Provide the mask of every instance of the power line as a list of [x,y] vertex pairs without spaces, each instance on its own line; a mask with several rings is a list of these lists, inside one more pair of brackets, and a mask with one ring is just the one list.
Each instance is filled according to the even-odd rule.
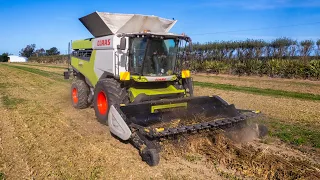
[[209,33],[205,33],[193,34],[189,34],[193,36],[197,35],[201,35],[216,34],[230,33],[239,32],[251,31],[260,30],[272,29],[277,28],[293,27],[298,26],[309,25],[320,24],[320,22],[313,22],[311,23],[305,23],[301,24],[287,25],[282,26],[266,27],[262,28],[248,29],[239,30],[225,31],[215,32]]

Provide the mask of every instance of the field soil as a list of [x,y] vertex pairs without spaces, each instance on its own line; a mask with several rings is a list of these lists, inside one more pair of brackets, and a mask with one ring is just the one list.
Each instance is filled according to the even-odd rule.
[[[294,92],[316,94],[320,94],[320,81],[316,81],[296,79],[272,78],[264,76],[263,77],[253,76],[234,76],[221,74],[217,75],[202,73],[198,73],[193,76],[194,81],[215,83],[218,84],[226,84],[238,86],[253,87],[264,89],[270,89],[287,91]],[[68,66],[65,64],[48,64],[26,63],[14,63],[14,65],[19,66],[28,66],[33,68],[51,72],[57,73],[62,75]]]
[[273,78],[267,77],[262,77],[240,76],[242,77],[227,75],[208,75],[204,73],[199,73],[193,76],[194,81],[204,82],[208,82],[220,84],[228,84],[237,86],[254,87],[264,89],[282,90],[285,91],[305,93],[318,94],[320,94],[320,81],[315,81],[296,79]]
[[320,103],[318,101],[314,101],[295,99],[280,97],[264,96],[260,95],[237,92],[218,90],[210,88],[195,87],[195,91],[197,95],[201,96],[208,95],[217,95],[221,97],[228,102],[235,105],[238,108],[243,109],[260,110],[269,117],[275,118],[284,121],[288,123],[298,122],[302,124],[315,126],[320,127],[320,114],[319,107]]
[[[188,135],[161,142],[163,147],[159,166],[150,167],[142,161],[136,149],[129,143],[120,142],[111,135],[107,127],[99,123],[96,119],[92,108],[81,110],[74,109],[71,104],[70,89],[70,82],[48,77],[21,69],[13,68],[11,64],[0,64],[0,167],[0,172],[8,179],[165,179],[320,179],[320,154],[317,148],[312,148],[302,151],[273,137],[266,137],[260,140],[252,131],[242,130],[237,130],[230,132],[219,131],[200,134],[192,136]],[[196,95],[218,95],[240,108],[257,110],[261,110],[269,118],[275,118],[287,123],[298,123],[313,126],[318,129],[320,120],[319,102],[256,95],[196,87]],[[61,69],[42,66],[15,64],[13,66],[22,66],[60,74]],[[61,76],[54,75],[63,79],[61,72]]]
[[68,67],[66,64],[47,64],[31,63],[11,63],[15,66],[29,67],[32,68],[41,70],[55,73],[60,74],[62,77],[64,70],[65,72]]

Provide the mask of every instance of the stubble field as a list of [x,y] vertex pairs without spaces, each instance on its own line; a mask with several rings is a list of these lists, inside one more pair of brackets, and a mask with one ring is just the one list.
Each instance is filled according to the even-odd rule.
[[208,76],[204,74],[194,75],[195,95],[219,95],[228,102],[234,104],[239,108],[261,110],[265,117],[263,123],[267,125],[270,131],[269,135],[263,139],[255,139],[249,142],[240,143],[227,138],[224,132],[212,134],[190,136],[181,138],[179,142],[164,142],[164,149],[161,153],[160,165],[153,167],[149,167],[142,161],[136,149],[128,143],[121,142],[111,136],[107,127],[99,124],[95,118],[93,109],[77,110],[71,106],[70,91],[70,81],[64,80],[62,75],[66,65],[2,63],[0,69],[0,176],[9,179],[154,179],[238,179],[246,178],[253,179],[320,179],[320,81],[272,79],[265,77],[241,77],[221,75]]

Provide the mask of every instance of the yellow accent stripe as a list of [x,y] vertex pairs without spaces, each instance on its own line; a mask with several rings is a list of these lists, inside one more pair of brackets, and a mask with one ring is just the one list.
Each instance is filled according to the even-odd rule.
[[154,113],[156,109],[157,110],[162,109],[166,109],[178,107],[187,107],[187,103],[178,103],[174,104],[168,104],[160,105],[152,106],[151,109],[151,113]]
[[158,132],[160,132],[164,131],[164,128],[156,128],[154,129]]
[[188,70],[182,70],[182,78],[189,78],[190,76],[190,71]]
[[126,80],[130,80],[130,72],[120,72],[120,80],[125,81]]

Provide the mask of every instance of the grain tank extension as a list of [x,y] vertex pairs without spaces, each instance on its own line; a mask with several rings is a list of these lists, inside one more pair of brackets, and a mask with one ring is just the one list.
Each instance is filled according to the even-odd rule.
[[191,50],[191,39],[187,35],[168,33],[177,21],[158,17],[135,14],[118,14],[95,12],[79,19],[94,37],[72,42],[72,52],[70,56],[70,64],[72,68],[64,73],[66,80],[72,75],[74,79],[71,86],[71,99],[74,107],[80,109],[93,107],[98,121],[103,124],[107,125],[114,136],[124,141],[129,141],[138,149],[143,160],[151,166],[158,165],[160,147],[158,142],[163,138],[187,133],[226,128],[243,123],[249,118],[256,116],[256,112],[236,109],[234,105],[229,104],[217,96],[193,96],[194,91],[192,79],[187,63],[186,57]]

